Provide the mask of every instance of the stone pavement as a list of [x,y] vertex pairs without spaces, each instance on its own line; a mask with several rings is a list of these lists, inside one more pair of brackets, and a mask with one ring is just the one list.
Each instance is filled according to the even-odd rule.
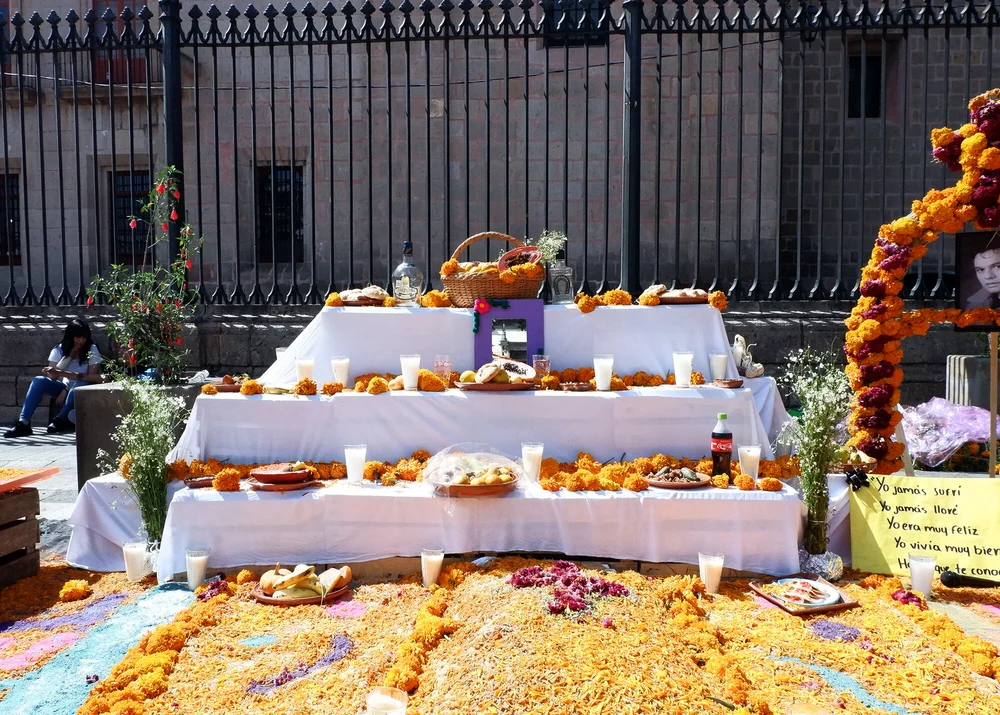
[[0,467],[43,469],[52,466],[59,467],[60,471],[52,477],[31,485],[39,490],[41,502],[40,523],[43,558],[48,555],[64,556],[71,529],[66,521],[72,510],[77,494],[76,441],[73,434],[47,435],[42,427],[32,436],[15,439],[0,439]]

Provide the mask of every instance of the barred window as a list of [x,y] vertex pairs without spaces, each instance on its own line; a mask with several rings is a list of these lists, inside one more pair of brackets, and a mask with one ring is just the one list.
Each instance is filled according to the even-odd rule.
[[109,171],[110,224],[109,251],[112,263],[139,263],[147,247],[148,237],[148,224],[139,218],[136,229],[132,229],[129,225],[131,216],[139,217],[141,203],[145,201],[152,185],[149,172]]
[[302,262],[304,258],[303,199],[303,167],[261,166],[257,168],[256,193],[257,259],[263,263]]
[[21,265],[20,227],[19,176],[15,174],[0,174],[0,265]]

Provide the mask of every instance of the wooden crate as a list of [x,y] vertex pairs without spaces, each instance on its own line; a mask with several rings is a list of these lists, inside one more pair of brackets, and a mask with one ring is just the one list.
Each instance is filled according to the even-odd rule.
[[0,588],[4,588],[25,577],[37,574],[39,567],[39,552],[37,548],[40,536],[38,519],[40,503],[38,490],[33,488],[21,488],[0,494]]

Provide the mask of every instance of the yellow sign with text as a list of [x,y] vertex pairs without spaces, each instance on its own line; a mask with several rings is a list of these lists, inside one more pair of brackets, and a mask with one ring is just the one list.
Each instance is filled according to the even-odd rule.
[[854,568],[877,573],[901,575],[908,573],[908,558],[911,553],[935,557],[938,574],[946,568],[961,575],[1000,580],[1000,479],[974,478],[932,478],[897,476],[869,475],[870,486],[852,492],[850,497],[852,564]]

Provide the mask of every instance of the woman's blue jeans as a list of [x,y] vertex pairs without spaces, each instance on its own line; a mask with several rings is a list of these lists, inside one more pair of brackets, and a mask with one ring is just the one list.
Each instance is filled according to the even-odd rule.
[[[44,397],[56,397],[68,388],[62,381],[43,376],[36,376],[31,382],[21,410],[20,419],[22,423],[30,425],[32,416]],[[69,388],[69,392],[57,416],[70,420],[70,415],[74,409],[74,388],[80,385],[87,384],[83,381],[72,382]]]

